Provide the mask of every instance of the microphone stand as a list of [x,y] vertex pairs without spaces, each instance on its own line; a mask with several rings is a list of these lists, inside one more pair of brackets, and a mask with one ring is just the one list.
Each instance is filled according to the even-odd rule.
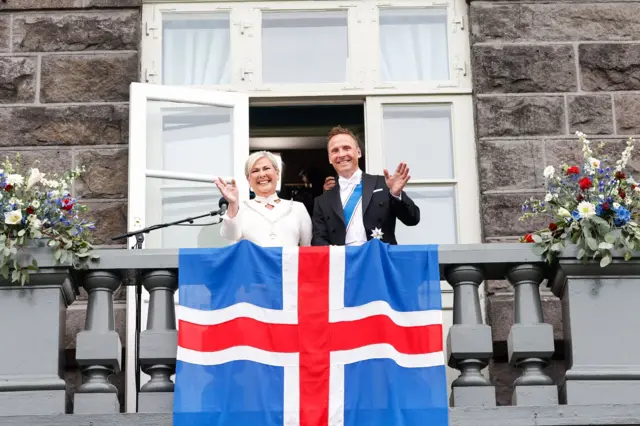
[[[144,235],[152,231],[175,225],[179,225],[187,222],[191,224],[197,219],[218,215],[223,216],[226,212],[227,208],[227,204],[222,204],[219,210],[196,216],[183,219],[177,221],[154,225],[138,230],[119,235],[111,238],[114,241],[128,238],[132,236],[136,237],[136,244],[130,248],[141,250],[144,240]],[[139,354],[141,322],[141,289],[140,280],[137,278],[136,291],[136,326],[137,334],[136,338],[137,342],[136,355],[136,368],[135,372],[136,388],[140,389],[140,368],[138,360]]]
[[191,224],[197,219],[218,215],[221,216],[225,214],[227,209],[225,204],[219,210],[200,215],[166,223],[153,225],[139,230],[126,233],[111,238],[113,241],[128,238],[132,236],[136,238],[136,244],[130,248],[134,249],[142,249],[142,245],[144,241],[144,235],[152,231],[176,225],[179,225],[187,222]]

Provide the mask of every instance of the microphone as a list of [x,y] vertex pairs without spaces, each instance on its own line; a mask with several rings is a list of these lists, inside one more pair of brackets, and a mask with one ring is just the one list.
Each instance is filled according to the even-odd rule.
[[219,208],[218,214],[219,216],[223,216],[226,212],[228,208],[229,202],[223,197],[221,197],[218,202]]

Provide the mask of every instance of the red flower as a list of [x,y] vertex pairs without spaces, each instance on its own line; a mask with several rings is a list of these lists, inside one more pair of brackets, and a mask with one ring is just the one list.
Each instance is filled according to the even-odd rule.
[[550,223],[549,225],[549,229],[550,231],[554,231],[558,228],[556,223]]
[[621,172],[622,171],[617,171],[615,174],[615,178],[618,180],[622,180],[626,178],[626,177],[625,173]]
[[632,184],[631,187],[632,191],[633,189],[634,191],[637,186],[634,184]]
[[533,243],[534,241],[532,235],[533,234],[526,234],[523,239],[523,241],[529,243]]
[[13,185],[8,184],[5,187],[5,191],[9,192],[10,190],[11,192],[12,186]]
[[618,188],[618,195],[623,199],[627,198],[625,193],[622,189],[623,188]]
[[605,210],[609,210],[610,208],[610,206],[608,202],[606,202],[602,204],[602,209]]
[[580,193],[577,197],[577,201],[580,202],[584,200],[584,196],[581,194]]
[[567,169],[567,175],[576,175],[580,172],[578,167],[576,166],[572,166]]
[[31,206],[30,206],[26,208],[26,213],[30,215],[34,213],[34,208]]
[[592,180],[588,177],[583,177],[583,178],[578,181],[580,182],[578,182],[581,189],[584,190],[591,188],[593,185]]
[[69,198],[64,198],[61,202],[61,206],[63,210],[70,211],[73,207],[74,205],[71,199]]

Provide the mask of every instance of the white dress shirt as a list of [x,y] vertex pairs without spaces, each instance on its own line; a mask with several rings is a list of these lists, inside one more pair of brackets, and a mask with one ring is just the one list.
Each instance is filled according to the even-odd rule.
[[[275,202],[279,198],[274,194],[267,198],[258,196],[254,199],[241,203],[235,217],[231,218],[226,214],[222,216],[223,222],[220,230],[222,237],[235,242],[242,240],[248,240],[258,245],[266,247],[279,246],[307,246],[311,244],[312,230],[312,224],[311,219],[305,207],[302,203],[290,200],[282,200]],[[266,204],[274,205],[272,209],[267,209]]]
[[[363,222],[362,201],[360,201],[357,205],[354,211],[350,226],[346,229],[345,245],[361,245],[367,242],[367,237]],[[357,184],[361,182],[362,172],[359,168],[350,178],[339,177],[338,181],[340,192],[340,196],[343,208],[346,204],[349,196]]]

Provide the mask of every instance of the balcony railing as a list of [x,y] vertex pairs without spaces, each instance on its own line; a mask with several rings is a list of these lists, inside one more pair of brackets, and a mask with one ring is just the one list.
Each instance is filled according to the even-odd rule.
[[[453,323],[448,332],[446,347],[448,365],[460,372],[451,387],[450,416],[452,425],[528,425],[640,424],[640,323],[640,261],[617,259],[604,270],[597,265],[576,260],[570,247],[557,265],[550,267],[531,251],[530,246],[517,244],[481,244],[477,245],[443,245],[439,247],[440,274],[453,287]],[[173,397],[173,375],[175,371],[177,338],[174,296],[178,286],[178,250],[100,250],[100,261],[86,271],[56,266],[48,251],[29,252],[38,260],[40,271],[32,276],[32,284],[24,289],[0,285],[0,426],[12,424],[171,425]],[[137,389],[137,413],[121,413],[117,389],[109,378],[123,367],[121,340],[115,329],[113,299],[114,293],[125,282],[146,288],[150,295],[146,327],[139,334],[137,359],[141,370],[150,376],[150,380]],[[495,388],[485,371],[493,355],[492,330],[483,319],[479,287],[485,280],[507,280],[514,288],[514,321],[507,340],[509,363],[521,371],[514,382],[511,406],[497,406]],[[75,360],[82,370],[83,382],[71,396],[64,380],[62,352],[66,307],[74,301],[80,286],[89,294],[85,327],[77,336]],[[552,325],[544,322],[540,293],[543,282],[562,300],[566,371],[562,380],[555,382],[543,370],[555,352]]]

